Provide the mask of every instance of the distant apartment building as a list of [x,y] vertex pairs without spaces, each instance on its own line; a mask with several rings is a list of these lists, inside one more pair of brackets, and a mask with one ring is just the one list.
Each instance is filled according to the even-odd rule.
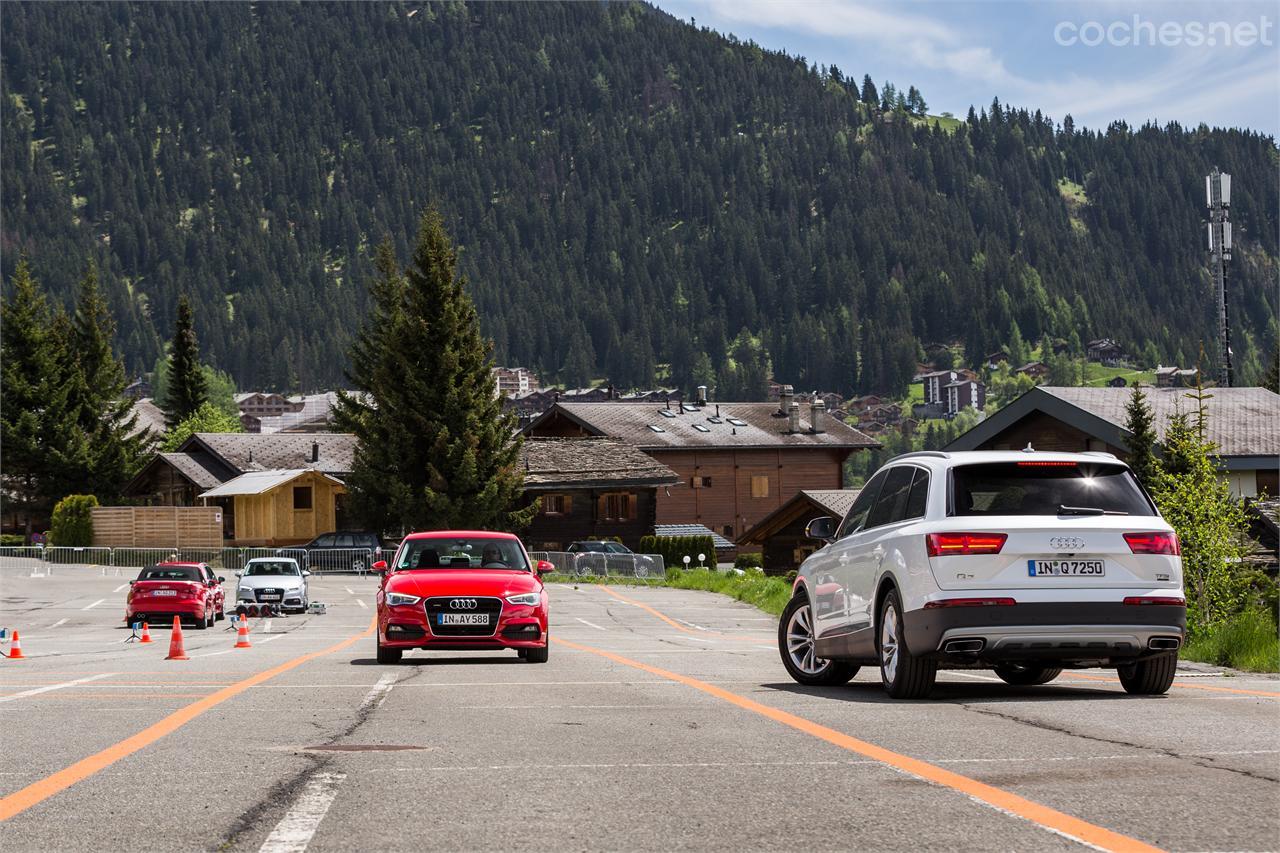
[[540,389],[540,383],[536,374],[526,368],[520,367],[494,367],[492,371],[496,384],[496,392],[499,397],[518,398]]
[[943,389],[947,417],[953,417],[964,409],[970,408],[980,412],[984,409],[986,391],[985,386],[982,382],[968,379],[964,379],[947,384]]

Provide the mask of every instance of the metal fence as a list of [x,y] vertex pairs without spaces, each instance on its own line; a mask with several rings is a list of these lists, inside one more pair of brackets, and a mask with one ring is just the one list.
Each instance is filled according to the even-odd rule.
[[285,557],[295,559],[304,569],[319,573],[366,573],[379,556],[371,549],[332,549],[309,551],[299,548],[254,547],[250,548],[141,548],[6,546],[0,548],[0,567],[32,568],[41,564],[79,566],[138,570],[164,561],[204,562],[213,568],[233,572],[242,570],[250,559],[267,557]]
[[570,553],[566,552],[531,552],[532,559],[552,562],[557,573],[580,576],[594,575],[600,577],[628,577],[642,579],[660,579],[665,577],[664,558],[660,555],[638,554],[617,554],[593,552]]

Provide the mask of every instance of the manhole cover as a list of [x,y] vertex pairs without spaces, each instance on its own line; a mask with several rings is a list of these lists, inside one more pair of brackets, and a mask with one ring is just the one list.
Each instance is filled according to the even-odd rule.
[[403,751],[428,749],[426,747],[415,745],[375,744],[331,744],[305,747],[309,751],[327,751],[356,752],[369,751],[373,752],[382,751]]

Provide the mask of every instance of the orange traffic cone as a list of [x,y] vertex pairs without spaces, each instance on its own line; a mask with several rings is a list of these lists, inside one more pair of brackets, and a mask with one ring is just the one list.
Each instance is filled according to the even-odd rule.
[[142,644],[148,644],[153,642],[149,633],[149,624],[146,622],[142,622],[142,633],[139,642]]
[[24,657],[21,647],[19,634],[18,630],[14,630],[12,640],[10,652],[7,657],[10,659],[23,659]]
[[181,628],[180,617],[175,615],[172,630],[170,648],[166,660],[190,660],[185,652]]
[[247,620],[243,619],[238,619],[238,624],[237,641],[232,648],[252,648],[251,644],[249,640],[249,634]]

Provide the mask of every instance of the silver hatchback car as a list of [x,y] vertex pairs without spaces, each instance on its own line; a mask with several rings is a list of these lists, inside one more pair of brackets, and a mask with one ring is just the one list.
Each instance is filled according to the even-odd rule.
[[286,611],[303,612],[309,607],[308,579],[312,572],[301,569],[296,559],[283,557],[263,557],[249,560],[242,571],[236,573],[237,578],[236,605],[268,604]]

